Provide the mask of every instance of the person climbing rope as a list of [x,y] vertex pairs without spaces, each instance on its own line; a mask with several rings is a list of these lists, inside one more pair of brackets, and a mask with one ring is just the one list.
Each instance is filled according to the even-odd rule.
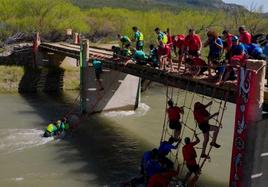
[[203,148],[202,149],[201,158],[209,158],[208,154],[207,156],[206,154],[206,150],[207,144],[209,140],[209,133],[210,131],[214,131],[212,142],[211,141],[210,145],[215,147],[216,148],[220,148],[220,145],[216,143],[217,136],[219,131],[219,127],[212,125],[209,124],[209,120],[220,114],[217,112],[212,115],[205,109],[209,106],[212,105],[212,101],[207,104],[208,105],[203,105],[202,103],[198,102],[197,101],[194,105],[194,112],[193,110],[194,117],[197,123],[199,128],[202,132],[204,136]]
[[184,111],[182,107],[174,106],[174,104],[172,100],[169,100],[168,103],[168,108],[166,112],[167,112],[169,120],[169,128],[173,130],[174,130],[174,135],[172,136],[176,139],[174,140],[178,140],[178,138],[180,135],[181,130],[182,126],[180,121],[181,115],[182,114],[184,114]]
[[99,89],[100,90],[104,90],[104,88],[100,80],[100,76],[102,72],[102,62],[98,60],[94,59],[93,59],[92,63],[94,68],[96,78]]
[[[175,140],[173,137],[170,137],[168,141],[165,141],[161,142],[159,147],[158,150],[160,157],[164,157],[168,155],[171,151],[173,149],[177,149],[180,142],[180,140]],[[176,142],[177,141],[177,144],[176,145],[172,145]]]
[[132,26],[133,33],[134,31],[134,36],[132,40],[134,42],[136,42],[136,49],[139,50],[143,50],[144,46],[144,36],[135,25],[133,28]]
[[195,138],[195,141],[191,142],[191,139],[188,137],[184,138],[185,144],[182,149],[183,157],[187,167],[189,171],[188,172],[185,177],[183,181],[184,184],[188,184],[187,183],[192,174],[194,173],[195,176],[194,177],[191,181],[192,185],[193,183],[195,184],[199,176],[200,172],[200,168],[196,161],[197,154],[196,153],[194,146],[198,144],[200,141],[200,140],[197,135],[198,134],[194,134]]

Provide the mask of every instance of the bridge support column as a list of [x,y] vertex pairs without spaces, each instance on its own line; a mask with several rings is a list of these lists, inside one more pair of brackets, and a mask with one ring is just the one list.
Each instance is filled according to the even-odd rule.
[[247,61],[247,68],[241,67],[239,73],[238,86],[236,104],[236,111],[234,133],[233,141],[233,145],[230,176],[230,180],[229,187],[251,187],[251,176],[253,169],[254,154],[256,150],[255,147],[256,141],[257,129],[256,125],[262,118],[262,108],[264,92],[265,74],[265,69],[266,61],[252,61]]
[[81,112],[84,113],[88,112],[87,109],[87,91],[88,85],[87,87],[88,82],[89,66],[88,68],[89,52],[89,41],[87,40],[83,40],[80,45],[80,102]]

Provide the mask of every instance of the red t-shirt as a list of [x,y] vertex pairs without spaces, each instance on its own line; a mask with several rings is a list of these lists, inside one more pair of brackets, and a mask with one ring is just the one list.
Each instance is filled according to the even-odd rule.
[[196,159],[197,155],[195,150],[194,147],[194,143],[190,143],[186,145],[185,144],[182,150],[184,160],[186,161],[186,164],[191,165],[196,165],[197,163],[196,164]]
[[168,38],[167,44],[172,44],[173,43],[172,36],[169,34],[167,34],[167,40]]
[[185,36],[182,34],[180,34],[176,36],[173,42],[173,46],[174,44],[177,48],[182,49],[185,44],[184,45],[185,41]]
[[247,45],[251,43],[251,34],[250,33],[245,31],[246,32],[241,33],[240,36],[239,41],[242,43]]
[[167,57],[171,58],[171,53],[170,46],[169,45],[165,45],[162,49],[162,47],[159,47],[157,51],[159,57],[160,56],[167,55]]
[[198,51],[200,48],[201,39],[200,39],[199,35],[195,34],[193,35],[187,35],[185,39],[185,45],[190,49],[188,50],[194,51]]
[[182,112],[181,108],[180,108],[176,106],[172,107],[171,107],[167,109],[168,116],[170,121],[179,121],[180,119],[180,115]]
[[232,46],[232,39],[233,35],[232,34],[228,34],[227,39],[226,37],[226,42],[224,44],[224,49],[228,49],[229,47],[229,50]]
[[194,112],[194,117],[198,124],[201,124],[209,122],[205,119],[210,116],[210,114],[206,109],[204,105],[199,106],[201,107],[195,108],[194,107],[194,111],[193,114]]
[[151,177],[150,178],[148,182],[147,187],[167,187],[172,177],[174,177],[178,175],[178,172],[174,171],[168,171],[168,172],[156,174]]

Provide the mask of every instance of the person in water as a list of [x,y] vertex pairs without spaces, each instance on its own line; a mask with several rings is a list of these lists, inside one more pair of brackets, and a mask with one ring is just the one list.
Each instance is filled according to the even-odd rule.
[[45,131],[43,136],[45,137],[49,137],[54,136],[58,134],[59,130],[57,126],[57,123],[50,123],[47,127]]

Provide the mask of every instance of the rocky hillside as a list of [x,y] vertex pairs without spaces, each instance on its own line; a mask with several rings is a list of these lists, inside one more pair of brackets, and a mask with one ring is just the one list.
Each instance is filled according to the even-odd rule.
[[173,10],[184,8],[196,8],[215,9],[225,9],[230,10],[240,8],[244,9],[243,8],[243,7],[238,5],[232,4],[227,4],[225,3],[221,0],[100,0],[71,0],[74,4],[80,6],[81,8],[98,7],[115,7],[119,8],[138,9],[149,9],[156,8],[175,9]]

